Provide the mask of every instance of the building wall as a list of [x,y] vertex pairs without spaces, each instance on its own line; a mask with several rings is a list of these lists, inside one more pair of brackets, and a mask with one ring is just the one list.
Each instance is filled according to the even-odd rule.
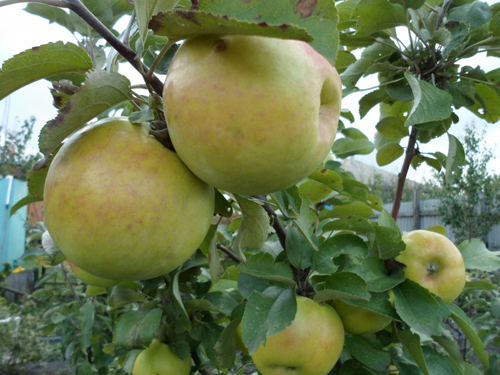
[[27,215],[27,207],[24,207],[19,210],[11,217],[10,210],[14,204],[27,195],[27,182],[8,177],[6,178],[0,178],[0,267],[3,268],[2,264],[8,262],[12,264],[23,255],[25,248],[26,231],[25,226]]

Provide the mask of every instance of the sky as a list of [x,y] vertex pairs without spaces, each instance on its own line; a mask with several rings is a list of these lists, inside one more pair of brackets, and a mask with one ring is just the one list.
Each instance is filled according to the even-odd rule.
[[[71,33],[64,28],[55,24],[49,24],[47,20],[27,13],[22,10],[26,4],[17,4],[0,8],[0,63],[17,54],[32,47],[60,40],[76,43],[75,39]],[[0,102],[0,126],[13,129],[32,116],[36,116],[35,131],[35,136],[29,145],[29,150],[33,153],[37,151],[37,140],[39,131],[46,123],[57,115],[57,111],[52,105],[52,97],[49,90],[51,83],[45,80],[41,80],[22,88]],[[488,124],[465,109],[461,109],[457,112],[460,118],[460,122],[451,128],[450,133],[460,138],[464,135],[465,124],[474,122],[478,131],[486,128],[486,139],[487,147],[492,148],[499,157],[489,164],[494,172],[500,174],[500,123]],[[342,107],[348,109],[355,115],[356,121],[348,126],[353,126],[359,129],[373,141],[376,130],[375,126],[379,120],[378,106],[374,107],[363,119],[359,119],[358,108],[358,100],[370,91],[350,95],[343,100]],[[486,72],[500,67],[499,59],[489,58],[484,54],[480,54],[477,58],[465,61],[466,65],[475,66],[480,65]],[[440,151],[446,154],[448,149],[448,137],[444,136],[420,147],[421,152],[431,152]],[[407,177],[418,182],[430,177],[432,169],[424,165],[415,171],[411,168]],[[119,72],[125,75],[134,83],[140,83],[141,79],[138,73],[127,64],[122,64]],[[358,84],[358,88],[368,88],[377,85],[376,75],[362,79]],[[402,156],[399,160],[381,168],[392,173],[399,173],[403,160]],[[355,156],[355,159],[377,167],[374,151],[370,155],[362,156]],[[122,19],[115,28],[121,31],[126,27],[126,20]],[[492,5],[498,0],[486,0]],[[405,145],[406,139],[400,144]]]

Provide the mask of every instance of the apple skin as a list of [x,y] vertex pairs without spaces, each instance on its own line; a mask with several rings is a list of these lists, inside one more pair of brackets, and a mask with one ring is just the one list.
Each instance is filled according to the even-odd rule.
[[121,281],[107,279],[96,276],[90,273],[85,271],[70,261],[66,259],[65,264],[66,262],[77,278],[86,284],[93,286],[104,288],[109,288],[116,285]]
[[345,330],[350,333],[355,334],[363,334],[379,332],[389,325],[392,321],[391,319],[359,307],[350,305],[340,300],[333,301],[333,306],[342,320]]
[[396,260],[406,266],[404,270],[407,278],[415,282],[441,298],[444,302],[448,304],[455,300],[461,294],[466,282],[466,272],[463,258],[457,247],[447,238],[439,233],[423,230],[417,230],[404,234],[402,238],[406,245],[406,249],[397,256]]
[[193,254],[202,241],[210,225],[214,206],[214,190],[194,176],[176,155],[148,134],[146,125],[132,124],[125,118],[112,118],[100,121],[83,132],[73,136],[64,144],[51,163],[45,183],[44,200],[47,227],[54,241],[62,251],[75,265],[96,276],[114,280],[137,280],[153,278],[169,272],[179,266]]
[[163,101],[170,136],[177,153],[195,175],[210,185],[234,193],[253,195],[265,194],[284,189],[295,184],[310,174],[323,160],[330,150],[335,138],[341,106],[342,86],[337,70],[321,55],[305,42],[255,36],[201,36],[186,41],[178,50],[167,75],[164,88]]
[[191,358],[189,357],[183,360],[171,351],[168,345],[157,340],[153,340],[152,344],[138,355],[134,363],[132,371],[132,375],[189,375],[191,372]]
[[261,345],[251,356],[254,363],[259,371],[264,375],[326,375],[331,371],[341,354],[344,343],[344,329],[341,319],[333,308],[327,304],[321,305],[308,298],[297,296],[297,314],[292,324],[283,331],[267,338],[265,346]]
[[240,323],[237,328],[235,333],[236,341],[236,345],[239,350],[241,350],[244,354],[249,355],[248,349],[245,346],[242,339],[242,324]]

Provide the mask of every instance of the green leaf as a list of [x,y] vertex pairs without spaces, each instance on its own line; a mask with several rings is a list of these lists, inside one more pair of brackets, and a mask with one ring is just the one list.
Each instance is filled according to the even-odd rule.
[[472,239],[472,241],[467,240],[461,243],[458,247],[462,254],[467,269],[480,270],[488,272],[492,272],[498,270],[500,267],[500,252],[493,252],[489,251],[481,240],[477,239]]
[[292,271],[287,264],[281,262],[275,263],[273,257],[269,254],[265,253],[261,253],[251,257],[246,263],[241,263],[238,268],[243,273],[268,280],[280,282],[290,286],[295,286],[295,282],[293,279]]
[[357,31],[356,36],[360,37],[369,35],[381,30],[389,29],[398,26],[406,24],[405,14],[403,8],[398,4],[393,4],[386,0],[364,0],[358,2],[351,16],[353,18],[357,20]]
[[475,101],[474,99],[476,90],[474,84],[470,80],[462,79],[455,83],[448,81],[445,82],[445,90],[451,94],[454,107],[458,109],[462,107],[470,107],[474,105]]
[[353,359],[350,359],[342,363],[342,366],[340,370],[339,375],[375,375],[375,373],[369,370],[359,362]]
[[299,215],[302,199],[300,196],[298,188],[295,186],[291,186],[293,187],[270,194],[278,206],[283,215],[289,218],[298,216]]
[[397,48],[391,39],[376,39],[375,43],[373,43],[373,39],[370,38],[370,45],[364,49],[360,58],[346,69],[341,75],[342,83],[348,88],[353,88],[359,80],[373,64],[385,61],[395,52],[394,48]]
[[337,54],[337,57],[334,65],[339,74],[345,71],[351,64],[355,63],[356,59],[356,58],[351,52],[347,51],[339,50]]
[[499,91],[492,87],[488,85],[482,84],[475,84],[476,94],[475,98],[476,100],[473,106],[467,108],[471,111],[477,116],[485,120],[489,123],[497,123],[500,119],[500,95]]
[[[258,1],[212,0],[208,1],[200,1],[200,10],[216,15],[224,15],[235,18],[241,21],[259,22],[261,28],[267,29],[271,25],[278,25],[282,29],[295,29],[284,25],[293,25],[307,31],[312,37],[311,45],[333,64],[335,61],[338,48],[338,34],[337,30],[338,18],[337,10],[334,3],[329,0],[288,0]],[[301,39],[308,41],[302,38],[293,37],[293,39]]]
[[370,292],[381,292],[391,290],[405,280],[405,276],[404,271],[400,268],[395,269],[388,274],[384,261],[375,257],[370,257],[365,259],[361,265],[356,265],[348,269],[351,272],[358,274],[367,283],[367,287]]
[[460,6],[456,7],[452,10],[448,16],[449,20],[458,21],[466,25],[470,29],[468,30],[473,30],[489,22],[491,18],[491,13],[489,5],[485,2],[478,1],[474,1],[474,2]]
[[94,324],[95,312],[95,306],[92,302],[88,301],[80,308],[81,331],[80,341],[84,350],[91,346],[92,342],[92,328]]
[[461,351],[456,341],[443,336],[432,336],[433,339],[449,354],[448,359],[456,374],[460,375],[464,374],[464,366],[465,364],[462,355]]
[[362,97],[359,102],[359,108],[360,118],[364,118],[365,115],[376,105],[387,98],[388,96],[387,92],[381,88],[377,90],[372,92]]
[[475,353],[479,359],[486,369],[489,367],[489,355],[484,344],[478,334],[476,328],[474,324],[461,308],[451,303],[450,307],[451,313],[451,317],[457,324],[462,330],[469,341]]
[[342,179],[337,173],[329,169],[325,168],[318,168],[310,174],[308,178],[319,182],[323,184],[336,191],[340,192],[343,190]]
[[466,282],[466,284],[462,293],[468,293],[472,291],[479,290],[491,291],[494,290],[500,290],[500,287],[494,284],[487,280],[472,280],[474,281],[470,281]]
[[393,258],[397,256],[400,252],[404,250],[406,246],[404,242],[402,241],[401,234],[398,229],[390,228],[392,227],[375,226],[375,239],[373,247],[373,251],[376,256],[384,260]]
[[333,263],[332,260],[341,255],[346,255],[360,263],[368,254],[368,247],[364,241],[360,237],[349,234],[340,234],[342,235],[337,235],[323,242],[320,246],[318,252],[314,254],[314,266],[316,271],[322,273],[329,274],[334,272],[336,268]]
[[405,137],[409,135],[409,131],[407,127],[404,126],[404,122],[400,119],[396,117],[385,117],[379,121],[379,123],[375,126],[380,134],[389,139],[398,141]]
[[398,314],[404,322],[408,324],[413,330],[429,336],[437,332],[441,319],[439,312],[439,304],[427,289],[408,279],[393,289],[395,298],[395,307]]
[[493,14],[492,18],[489,23],[489,30],[492,34],[496,36],[500,36],[500,4],[496,3],[498,4],[493,4],[491,7],[492,14]]
[[148,30],[148,24],[152,17],[158,13],[168,11],[174,8],[174,6],[180,1],[178,0],[136,0],[134,3],[137,20],[138,28],[143,43],[146,39]]
[[312,265],[313,256],[316,252],[302,232],[297,226],[293,225],[288,228],[286,235],[286,253],[288,258],[293,266],[298,269],[306,269]]
[[438,88],[430,83],[421,80],[417,80],[411,73],[405,73],[405,76],[412,90],[414,99],[411,111],[405,123],[405,126],[411,126],[417,124],[448,119],[451,114],[451,109],[452,99],[451,95],[447,92]]
[[223,274],[224,272],[224,268],[221,263],[220,257],[219,256],[219,252],[216,246],[217,236],[217,225],[212,225],[208,233],[212,232],[212,228],[214,227],[213,234],[209,244],[208,253],[209,265],[209,269],[213,284],[217,283]]
[[422,349],[419,335],[415,334],[408,330],[398,330],[397,335],[403,345],[418,365],[425,375],[431,375],[428,369],[424,353]]
[[161,321],[162,313],[161,308],[156,308],[152,310],[138,310],[125,312],[117,321],[116,332],[116,344],[127,350],[144,347],[148,345],[152,342],[154,333],[158,330]]
[[322,210],[320,214],[320,220],[323,220],[327,218],[347,218],[355,216],[358,216],[366,218],[370,218],[373,214],[373,209],[369,206],[362,202],[357,201],[343,205],[335,205],[332,211],[326,209]]
[[389,295],[386,291],[381,293],[372,293],[369,301],[361,300],[344,300],[343,302],[350,305],[359,307],[363,309],[367,310],[394,320],[400,321],[400,319],[396,313],[394,308],[391,303],[389,299]]
[[368,220],[364,217],[355,215],[352,215],[345,218],[338,219],[330,222],[324,225],[322,229],[324,234],[331,231],[348,230],[366,236],[371,244],[373,243],[375,236],[375,230]]
[[87,52],[82,48],[71,43],[56,42],[47,44],[27,50],[5,61],[0,71],[0,100],[22,87],[41,79],[52,76],[56,74],[74,72],[85,72],[92,68],[92,62]]
[[244,250],[249,249],[260,249],[267,239],[270,228],[269,217],[262,205],[254,201],[248,200],[236,195],[236,199],[242,212],[243,218],[236,237],[233,244],[233,248],[239,258],[245,260]]
[[100,69],[99,71],[92,71],[87,74],[87,78],[83,86],[66,104],[59,112],[56,118],[48,122],[41,131],[39,141],[40,150],[47,156],[57,148],[65,138],[81,128],[89,121],[100,114],[118,104],[130,98],[130,82],[126,77],[117,73],[109,73]]
[[112,293],[109,298],[108,305],[114,309],[118,309],[123,307],[131,303],[142,302],[146,300],[146,296],[139,292],[133,290],[129,288],[124,288],[118,287],[113,289]]
[[464,149],[460,141],[456,137],[451,134],[448,134],[449,144],[448,154],[446,160],[446,172],[445,177],[448,184],[452,183],[455,176],[460,175],[461,173],[461,168],[465,163],[465,154]]
[[389,367],[391,358],[389,352],[383,349],[381,343],[375,339],[359,335],[347,335],[345,344],[347,349],[351,355],[353,357],[366,366],[377,371],[386,371]]
[[229,368],[233,367],[236,356],[236,341],[235,336],[237,328],[241,321],[239,320],[234,320],[229,323],[224,329],[221,334],[215,346],[215,350],[218,354],[217,360],[219,366],[225,368]]
[[255,292],[250,296],[246,305],[242,321],[242,336],[243,342],[250,354],[253,354],[261,344],[265,344],[266,338],[282,331],[292,324],[296,314],[297,306],[295,293],[293,289],[284,289],[276,287],[270,287],[262,293]]
[[191,329],[191,325],[189,317],[184,306],[179,287],[179,278],[180,272],[177,272],[173,278],[170,288],[171,295],[174,297],[174,304],[181,315],[178,319],[181,326],[187,330]]
[[76,30],[76,29],[71,16],[66,12],[63,9],[55,7],[42,4],[30,3],[23,9],[27,12],[32,14],[37,15],[49,20],[49,23],[56,23],[63,27],[67,28],[73,34]]
[[215,204],[214,213],[215,213],[221,216],[230,218],[233,214],[233,210],[231,204],[218,189],[214,189],[215,193]]
[[392,142],[384,145],[377,151],[376,158],[377,164],[380,166],[384,166],[389,164],[396,160],[404,154],[404,149],[397,143]]
[[350,156],[357,155],[363,155],[370,154],[374,150],[374,146],[372,142],[367,139],[354,139],[346,137],[346,138],[337,139],[334,143],[332,149],[333,153],[339,158],[344,159]]
[[319,302],[336,299],[349,300],[370,300],[370,294],[367,290],[366,282],[357,275],[350,272],[339,272],[330,276],[323,282],[315,287],[319,290],[314,296],[314,301]]

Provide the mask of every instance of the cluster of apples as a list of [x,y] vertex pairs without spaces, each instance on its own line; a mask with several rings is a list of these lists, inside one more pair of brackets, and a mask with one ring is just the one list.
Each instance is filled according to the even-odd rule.
[[[268,194],[296,184],[312,172],[323,160],[331,148],[335,137],[341,105],[342,86],[335,68],[305,42],[250,36],[204,36],[187,40],[179,49],[167,75],[163,98],[169,134],[176,152],[167,149],[149,134],[149,128],[143,124],[132,124],[125,118],[104,119],[67,140],[52,161],[46,180],[44,196],[47,227],[54,241],[66,256],[76,275],[91,285],[109,287],[123,280],[144,280],[166,274],[184,263],[196,250],[209,230],[214,210],[214,187],[228,192],[249,195]],[[297,315],[290,327],[268,339],[251,357],[263,375],[287,374],[326,375],[340,357],[344,340],[344,327],[352,333],[364,333],[382,329],[391,321],[385,317],[371,317],[370,329],[359,332],[348,322],[363,311],[338,300],[333,306],[317,303],[305,297],[297,297]],[[155,341],[135,360],[134,375],[163,374],[190,374],[190,359],[179,359],[164,342]],[[440,291],[430,286],[430,290],[439,295]],[[317,344],[307,345],[311,337]],[[317,351],[319,339],[323,349]],[[404,253],[400,261],[406,264]]]

